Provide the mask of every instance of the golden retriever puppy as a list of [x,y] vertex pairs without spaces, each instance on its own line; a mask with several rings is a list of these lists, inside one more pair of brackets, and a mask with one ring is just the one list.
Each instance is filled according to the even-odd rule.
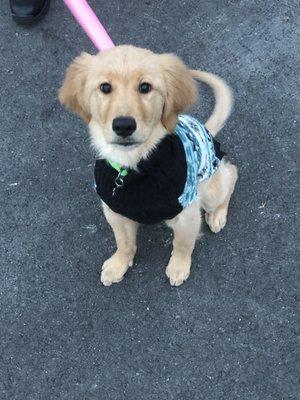
[[[124,45],[100,53],[95,56],[83,53],[69,66],[59,96],[61,103],[84,119],[89,127],[92,144],[96,152],[95,178],[98,192],[102,200],[104,213],[113,230],[118,250],[102,265],[101,282],[107,286],[121,281],[128,268],[132,265],[136,250],[136,236],[139,223],[154,223],[164,220],[173,229],[174,237],[172,254],[166,270],[171,285],[180,286],[190,275],[191,257],[201,225],[200,208],[204,208],[206,221],[213,232],[219,232],[226,224],[228,206],[237,178],[237,168],[217,155],[219,144],[212,138],[222,127],[230,113],[232,99],[230,90],[223,80],[212,74],[188,69],[178,57],[170,54],[156,54],[148,50]],[[203,126],[191,117],[181,115],[197,101],[197,81],[202,81],[211,86],[216,99],[213,114]],[[190,164],[189,158],[198,162],[201,167]],[[191,136],[194,131],[201,135],[196,139]]]

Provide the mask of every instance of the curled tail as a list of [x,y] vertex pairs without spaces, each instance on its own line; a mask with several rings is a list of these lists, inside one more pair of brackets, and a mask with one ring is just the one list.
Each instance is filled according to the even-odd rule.
[[233,100],[231,90],[224,80],[217,76],[213,74],[206,72],[198,70],[191,70],[193,78],[197,80],[205,83],[210,86],[213,90],[215,98],[215,105],[212,114],[206,122],[205,125],[206,127],[213,136],[215,136],[225,123],[230,114],[232,106]]

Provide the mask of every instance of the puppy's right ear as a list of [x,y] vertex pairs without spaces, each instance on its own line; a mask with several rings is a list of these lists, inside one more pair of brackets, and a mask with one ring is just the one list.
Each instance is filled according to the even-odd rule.
[[85,122],[89,122],[91,118],[88,105],[88,100],[86,90],[86,83],[89,71],[93,64],[93,58],[95,57],[87,53],[81,53],[68,68],[66,72],[64,81],[62,86],[59,92],[59,99],[61,103],[68,108],[73,112],[83,118]]

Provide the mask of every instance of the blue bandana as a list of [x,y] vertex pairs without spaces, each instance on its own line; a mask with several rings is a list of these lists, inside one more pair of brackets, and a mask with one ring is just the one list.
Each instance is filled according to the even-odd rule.
[[220,160],[215,153],[214,141],[211,135],[207,130],[204,125],[194,118],[188,115],[180,115],[178,124],[176,126],[174,131],[180,138],[184,147],[186,157],[187,169],[187,176],[184,191],[178,199],[183,208],[187,207],[197,199],[197,191],[199,182],[200,182],[211,177],[219,166]]

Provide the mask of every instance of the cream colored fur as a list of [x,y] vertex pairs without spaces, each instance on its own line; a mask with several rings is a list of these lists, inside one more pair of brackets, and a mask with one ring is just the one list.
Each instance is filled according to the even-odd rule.
[[205,83],[212,88],[215,98],[215,104],[214,109],[212,114],[209,118],[205,123],[206,128],[208,129],[210,133],[214,136],[221,130],[224,124],[229,116],[231,112],[233,100],[231,91],[225,81],[219,77],[213,74],[202,71],[192,70],[192,76],[196,79],[200,81]]
[[[140,160],[147,157],[149,153],[164,136],[172,133],[178,119],[178,115],[192,106],[197,101],[197,89],[196,80],[202,81],[212,87],[215,98],[215,106],[212,114],[205,125],[214,136],[222,128],[231,111],[232,97],[230,89],[222,79],[212,74],[203,71],[189,70],[179,58],[171,54],[158,55],[148,50],[129,46],[119,46],[94,56],[84,53],[75,59],[68,69],[59,97],[63,104],[81,117],[88,123],[91,137],[91,142],[98,156],[115,161],[126,167],[135,169]],[[222,161],[216,173],[209,179],[199,184],[199,199],[173,219],[166,222],[174,231],[173,250],[166,272],[171,285],[179,286],[189,277],[192,254],[201,224],[200,208],[204,208],[206,221],[214,233],[219,232],[226,224],[229,201],[237,179],[237,168],[233,165]],[[136,237],[138,224],[112,211],[104,204],[104,215],[114,231],[117,247],[115,254],[102,265],[101,282],[107,286],[121,281],[128,268],[132,265],[136,249]],[[137,129],[132,135],[138,145],[126,147],[116,143],[118,139],[112,129],[112,119],[121,115],[133,117],[137,123]],[[136,90],[141,82],[151,83],[152,91],[144,96]],[[109,95],[101,93],[99,89],[102,82],[109,82],[113,89]]]

